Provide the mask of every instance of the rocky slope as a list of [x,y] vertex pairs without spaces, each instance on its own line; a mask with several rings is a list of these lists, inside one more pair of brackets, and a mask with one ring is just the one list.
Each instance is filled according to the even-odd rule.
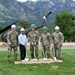
[[74,14],[75,16],[75,1],[71,0],[53,0],[43,1],[39,1],[35,2],[29,1],[22,3],[23,2],[19,2],[16,0],[0,0],[0,25],[7,25],[17,20],[27,20],[31,22],[32,23],[40,24],[39,23],[41,22],[42,18],[47,12],[52,11],[53,12],[49,18],[48,17],[47,24],[49,25],[53,25],[55,15],[62,12],[64,10],[66,10]]

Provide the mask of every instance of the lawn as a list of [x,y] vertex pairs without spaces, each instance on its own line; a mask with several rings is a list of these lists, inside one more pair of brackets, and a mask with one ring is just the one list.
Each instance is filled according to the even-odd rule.
[[[15,65],[13,59],[14,61],[13,52],[11,58],[11,63],[9,64],[7,64],[7,57],[6,59],[7,55],[7,51],[0,51],[0,75],[75,75],[75,50],[73,49],[64,49],[62,50],[63,56],[63,62],[61,63],[57,63],[43,64],[34,64],[24,65],[26,64],[22,65]],[[19,55],[20,57],[19,52],[19,50],[18,53],[18,60],[20,60]],[[57,68],[55,69],[52,68],[52,66],[57,66]],[[40,55],[39,55],[41,58],[41,51],[39,51]],[[30,54],[29,50],[28,52],[28,55]],[[27,56],[29,57],[31,56],[29,56]]]

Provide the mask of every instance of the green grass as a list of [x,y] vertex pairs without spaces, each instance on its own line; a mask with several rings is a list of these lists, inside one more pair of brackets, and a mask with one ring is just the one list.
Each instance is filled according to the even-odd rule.
[[[11,64],[7,64],[7,51],[0,51],[0,75],[75,75],[75,50],[73,49],[67,49],[69,50],[65,49],[63,51],[62,49],[63,57],[63,62],[61,63],[57,63],[43,64],[34,64],[24,65],[26,64],[22,65],[15,65],[14,63],[14,59],[13,54],[12,52],[11,60]],[[58,68],[56,69],[52,69],[52,66],[58,66]],[[18,53],[18,60],[20,60],[19,50]],[[28,51],[28,56],[29,54],[28,58],[29,57],[31,56],[29,55],[30,53],[30,51]],[[39,51],[40,55],[39,55],[41,58],[41,51]]]

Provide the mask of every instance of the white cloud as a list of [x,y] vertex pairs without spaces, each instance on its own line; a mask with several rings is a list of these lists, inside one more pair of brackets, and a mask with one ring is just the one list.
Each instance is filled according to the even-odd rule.
[[38,1],[36,0],[16,0],[21,2],[32,1]]

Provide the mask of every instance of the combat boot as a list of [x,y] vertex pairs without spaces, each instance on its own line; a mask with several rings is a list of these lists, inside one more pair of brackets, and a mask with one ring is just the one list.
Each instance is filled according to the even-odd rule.
[[42,51],[42,56],[44,59],[44,55]]
[[7,63],[10,63],[10,55],[6,56],[9,57],[7,59]]
[[31,54],[31,58],[33,59],[34,58],[34,54]]
[[14,60],[17,61],[17,54],[15,54]]
[[7,61],[8,64],[11,63],[9,58]]
[[36,56],[37,59],[40,59],[38,58],[39,54],[38,53]]
[[47,53],[47,57],[50,58],[50,53]]

